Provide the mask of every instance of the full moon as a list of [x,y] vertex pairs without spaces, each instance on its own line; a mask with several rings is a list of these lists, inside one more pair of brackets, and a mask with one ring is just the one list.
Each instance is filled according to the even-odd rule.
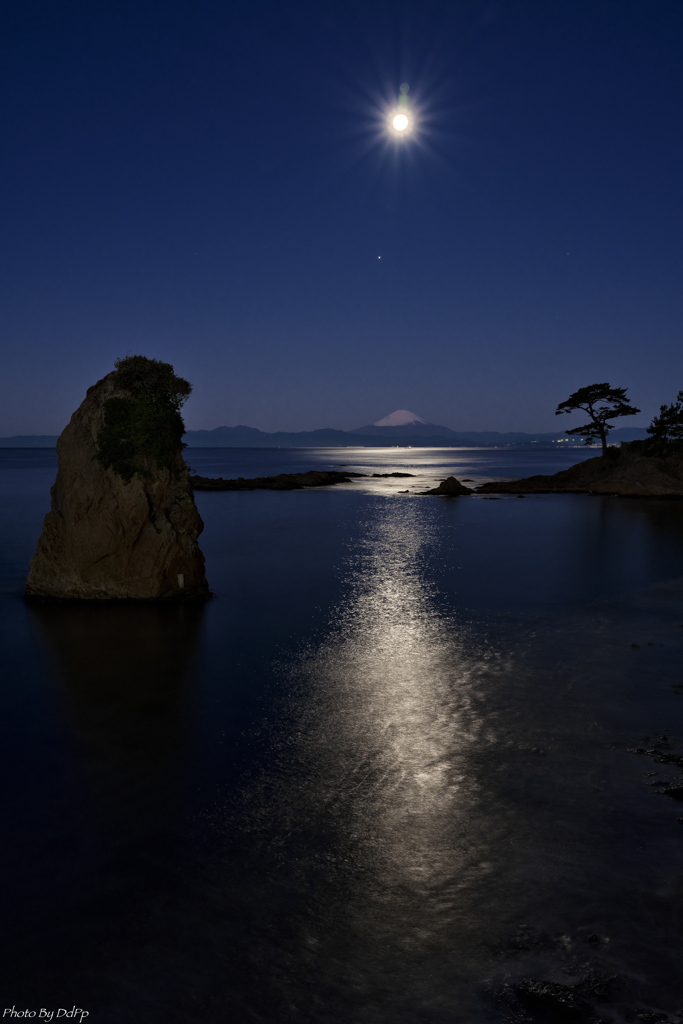
[[403,131],[407,128],[409,123],[408,118],[405,114],[397,114],[393,119],[392,123],[395,130],[399,131]]

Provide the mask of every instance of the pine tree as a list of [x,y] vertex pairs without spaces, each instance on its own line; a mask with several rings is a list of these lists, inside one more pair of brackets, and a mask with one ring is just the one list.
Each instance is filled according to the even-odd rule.
[[683,391],[679,391],[676,402],[669,405],[661,405],[659,416],[654,417],[651,424],[646,428],[655,447],[659,449],[665,449],[674,443],[683,441]]
[[578,434],[584,436],[585,444],[590,444],[598,438],[601,442],[603,456],[607,451],[607,434],[613,427],[607,421],[614,418],[639,413],[640,409],[631,406],[630,401],[626,396],[626,388],[612,388],[609,383],[600,383],[581,388],[571,394],[567,400],[559,404],[556,410],[556,415],[580,409],[586,412],[590,418],[590,423],[567,430],[567,434]]

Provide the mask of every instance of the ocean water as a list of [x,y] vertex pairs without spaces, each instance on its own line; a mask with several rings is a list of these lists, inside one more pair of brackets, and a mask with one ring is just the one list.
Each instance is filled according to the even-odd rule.
[[677,1019],[682,1006],[683,804],[665,791],[680,784],[683,743],[683,504],[675,501],[566,496],[431,498],[415,494],[451,474],[474,482],[556,471],[595,453],[589,450],[315,449],[187,449],[186,460],[200,475],[247,476],[344,466],[357,472],[411,472],[412,478],[373,478],[311,491],[198,493],[209,582],[216,596],[203,607],[26,605],[20,596],[57,465],[54,451],[0,451],[0,585],[2,645],[3,871],[3,1007],[84,1008],[91,1022],[313,1022],[323,1024],[484,1024],[513,1021]]

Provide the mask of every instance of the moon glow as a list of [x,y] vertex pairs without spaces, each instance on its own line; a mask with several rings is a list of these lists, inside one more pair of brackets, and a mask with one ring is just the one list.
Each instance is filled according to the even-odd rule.
[[414,117],[408,100],[409,86],[406,82],[400,86],[400,93],[397,104],[393,109],[386,112],[388,113],[386,124],[389,135],[395,138],[406,137],[413,133],[414,125]]

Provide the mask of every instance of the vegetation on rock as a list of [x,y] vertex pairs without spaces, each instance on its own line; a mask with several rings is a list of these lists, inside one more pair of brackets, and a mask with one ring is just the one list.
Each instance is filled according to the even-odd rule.
[[650,436],[644,443],[654,454],[671,454],[683,452],[683,391],[679,391],[676,402],[669,405],[661,405],[659,416],[654,417],[651,424],[647,428],[647,432]]
[[104,404],[104,422],[98,433],[96,458],[106,468],[112,468],[128,483],[135,473],[150,478],[152,468],[170,468],[177,453],[185,446],[182,441],[185,428],[179,409],[192,391],[190,383],[175,374],[171,364],[139,355],[135,355],[115,361],[114,383],[117,390],[128,393],[108,399]]

